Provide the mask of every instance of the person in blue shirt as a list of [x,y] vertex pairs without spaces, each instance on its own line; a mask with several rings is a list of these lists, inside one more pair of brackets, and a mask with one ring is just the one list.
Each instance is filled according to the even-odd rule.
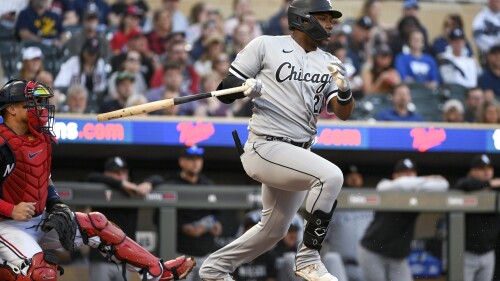
[[412,101],[409,87],[405,84],[401,84],[394,87],[392,94],[392,100],[393,106],[389,108],[381,110],[380,112],[376,114],[375,119],[379,121],[407,121],[412,122],[424,121],[424,118],[420,115],[410,110],[408,106]]
[[414,30],[410,33],[408,42],[410,51],[410,54],[401,53],[396,56],[395,63],[395,67],[404,82],[411,83],[418,83],[430,88],[436,88],[439,84],[439,72],[437,64],[433,57],[423,52],[425,46],[424,41],[424,36],[420,30]]
[[500,100],[500,44],[497,44],[490,49],[486,57],[487,62],[487,66],[484,71],[482,75],[479,77],[478,82],[479,87],[484,91],[486,100],[490,100],[495,99]]
[[77,1],[74,1],[74,5],[76,12],[81,20],[82,19],[84,18],[85,11],[89,9],[96,9],[98,12],[99,20],[99,24],[102,28],[106,26],[107,25],[108,17],[110,10],[110,8],[107,2],[103,0],[81,0]]
[[20,12],[15,30],[20,39],[24,41],[30,41],[41,42],[48,45],[52,45],[61,46],[67,39],[66,35],[63,28],[61,17],[49,10],[50,6],[49,7],[50,2],[46,0],[31,0],[30,5],[25,9]]

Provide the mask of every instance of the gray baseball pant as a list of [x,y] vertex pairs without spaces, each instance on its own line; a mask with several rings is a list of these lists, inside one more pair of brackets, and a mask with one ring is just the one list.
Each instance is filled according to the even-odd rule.
[[[329,214],[340,191],[343,181],[343,176],[341,171],[336,165],[308,150],[281,141],[268,141],[263,137],[250,133],[249,138],[244,148],[245,152],[241,157],[244,169],[249,176],[262,183],[262,200],[263,208],[261,221],[233,242],[209,256],[200,269],[200,278],[219,279],[227,278],[239,265],[251,261],[274,246],[278,241],[284,237],[294,216],[302,204],[309,190],[306,202],[306,210],[310,213],[319,210]],[[317,263],[321,260],[318,251],[306,247],[302,244],[299,248],[296,258],[296,268],[300,269],[311,264]]]

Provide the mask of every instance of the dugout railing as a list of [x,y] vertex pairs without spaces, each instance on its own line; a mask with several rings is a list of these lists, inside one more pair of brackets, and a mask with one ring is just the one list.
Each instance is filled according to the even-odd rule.
[[[58,182],[56,185],[63,200],[73,206],[159,208],[159,254],[163,257],[175,256],[176,230],[176,208],[188,208],[231,209],[250,210],[261,206],[260,186],[205,186],[189,187],[178,185],[161,185],[146,197],[129,198],[120,192],[112,190],[103,185],[75,182]],[[447,280],[452,281],[458,281],[463,280],[464,220],[464,213],[491,213],[499,211],[498,192],[485,192],[465,193],[457,191],[420,193],[412,192],[377,192],[372,189],[342,189],[338,199],[338,209],[363,209],[404,212],[442,212],[448,214],[448,246]]]

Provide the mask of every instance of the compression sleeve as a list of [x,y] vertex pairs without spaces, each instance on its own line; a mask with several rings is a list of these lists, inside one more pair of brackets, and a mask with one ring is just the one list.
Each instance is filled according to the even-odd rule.
[[0,200],[0,215],[3,216],[10,218],[14,207],[14,204],[9,203],[1,199]]
[[[245,81],[237,77],[231,73],[229,73],[221,82],[216,89],[219,90],[241,86]],[[245,95],[241,92],[240,92],[228,95],[218,96],[217,97],[220,101],[226,104],[229,104],[233,102],[237,99],[240,99],[245,97]]]
[[49,183],[48,190],[48,196],[46,202],[46,211],[50,213],[50,212],[55,204],[60,204],[64,203],[62,202],[58,193],[55,187],[52,182]]

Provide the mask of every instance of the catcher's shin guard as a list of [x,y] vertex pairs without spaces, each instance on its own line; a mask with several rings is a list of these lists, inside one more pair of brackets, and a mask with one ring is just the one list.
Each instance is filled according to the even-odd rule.
[[57,266],[57,257],[47,254],[40,252],[33,256],[27,264],[28,270],[27,268],[26,274],[21,273],[17,268],[16,273],[9,265],[5,264],[0,265],[0,281],[39,281],[52,280],[56,281],[58,276],[57,274],[58,268],[62,276],[63,272],[62,268]]
[[99,237],[104,247],[102,247],[110,260],[115,259],[120,262],[124,262],[141,269],[139,272],[143,275],[145,281],[148,274],[153,278],[159,278],[159,280],[177,280],[185,278],[194,266],[194,262],[192,258],[180,257],[174,260],[163,263],[161,259],[157,258],[131,239],[117,226],[111,222],[102,214],[98,212],[93,212],[88,214],[75,212],[75,215],[84,243],[88,245],[88,239],[95,236]]
[[312,214],[308,212],[304,212],[304,217],[307,222],[304,233],[303,240],[305,246],[312,249],[321,250],[323,242],[326,236],[327,231],[334,211],[337,205],[337,201],[336,199],[330,212],[328,213],[318,210],[314,211]]

